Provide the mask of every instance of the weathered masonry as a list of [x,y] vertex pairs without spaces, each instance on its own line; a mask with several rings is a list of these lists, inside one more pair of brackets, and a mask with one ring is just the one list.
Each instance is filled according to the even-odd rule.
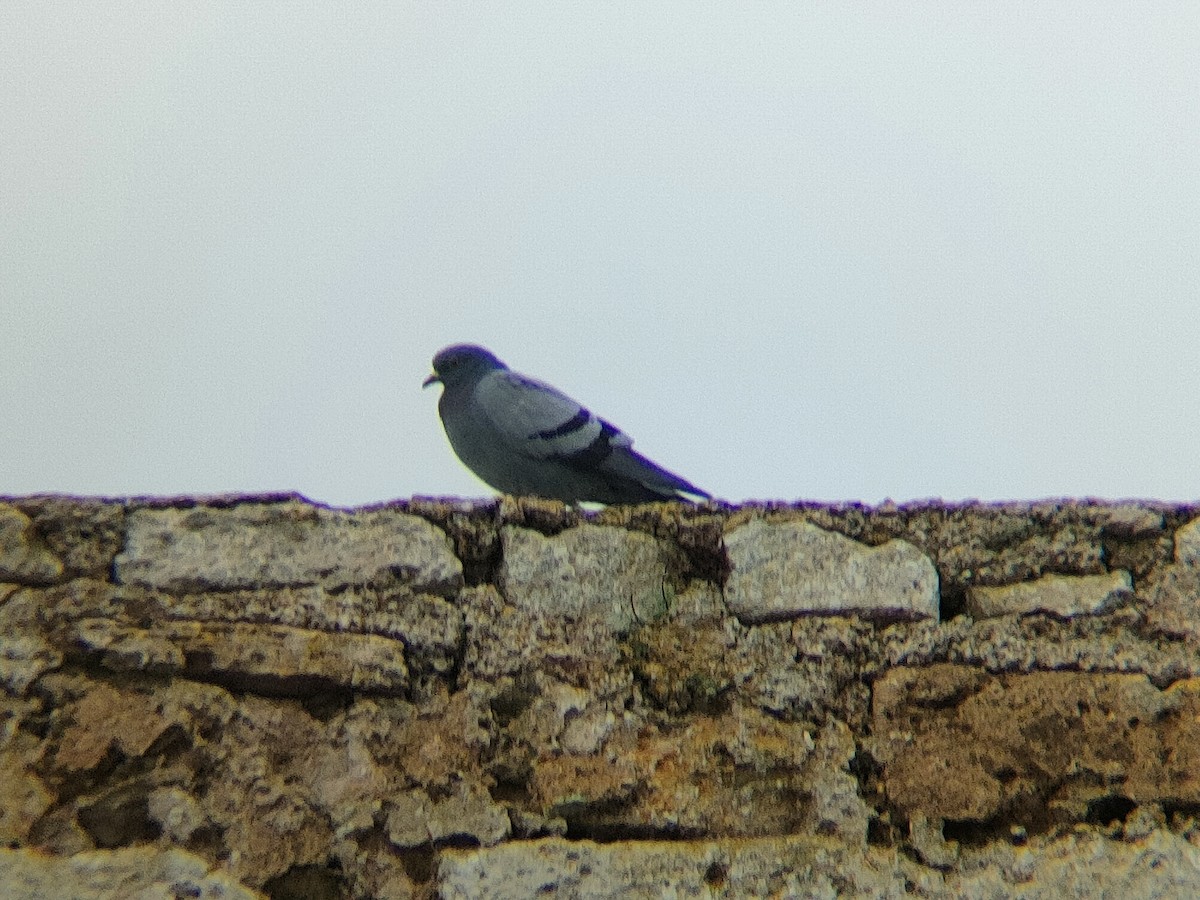
[[1200,506],[1062,501],[1016,504],[660,506],[582,512],[550,502],[418,500],[350,511],[319,507],[294,496],[110,500],[23,496],[0,500],[0,896],[457,897],[801,896],[1054,897],[1096,892],[1144,897],[1200,896]]

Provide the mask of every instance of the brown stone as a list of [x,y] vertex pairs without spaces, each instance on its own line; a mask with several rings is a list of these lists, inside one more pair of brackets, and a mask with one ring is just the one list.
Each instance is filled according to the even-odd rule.
[[37,585],[54,583],[62,577],[64,569],[62,561],[52,553],[28,516],[16,507],[5,503],[0,503],[0,582],[8,581],[23,584]]
[[930,818],[987,821],[1002,814],[1040,824],[1059,818],[1084,819],[1090,801],[1117,796],[1136,803],[1157,802],[1200,803],[1200,683],[1191,679],[1161,691],[1141,675],[1103,675],[1052,672],[1006,676],[958,665],[936,665],[921,669],[896,668],[875,683],[872,750],[884,768],[883,780],[888,798],[907,814],[921,813]]
[[[1200,666],[1196,507],[1140,502],[1053,501],[1021,504],[789,504],[615,507],[596,514],[527,498],[480,504],[429,500],[360,511],[328,510],[289,496],[116,502],[45,497],[7,500],[1,553],[8,566],[0,591],[0,842],[0,896],[45,896],[50,887],[84,896],[233,896],[257,889],[273,896],[840,896],[1195,896],[1200,889]],[[905,542],[904,559],[934,561],[947,621],[893,621],[856,614],[854,596],[824,614],[768,623],[730,609],[731,553],[722,538],[757,520],[777,537],[817,527],[875,561],[890,541]],[[975,587],[1017,584],[1017,604],[984,621],[960,614]],[[782,557],[763,551],[761,572],[776,571],[798,549],[784,541]],[[742,612],[764,599],[738,585]],[[775,609],[797,611],[782,588]]]

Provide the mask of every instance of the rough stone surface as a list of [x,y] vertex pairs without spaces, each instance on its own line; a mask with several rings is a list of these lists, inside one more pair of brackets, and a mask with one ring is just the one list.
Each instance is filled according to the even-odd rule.
[[[430,594],[415,594],[403,587],[373,591],[348,588],[334,591],[315,586],[173,595],[136,587],[116,586],[88,579],[79,579],[38,593],[36,613],[22,612],[23,617],[40,619],[64,643],[79,651],[96,652],[100,663],[114,668],[173,669],[186,667],[181,645],[211,638],[219,645],[222,633],[236,642],[239,633],[264,636],[264,642],[298,647],[297,641],[283,642],[281,636],[315,632],[338,634],[333,643],[376,649],[384,657],[396,657],[401,653],[410,670],[422,675],[445,674],[454,668],[463,649],[463,614],[456,603]],[[224,658],[247,658],[253,668],[263,668],[249,657],[268,651],[248,645],[230,647]],[[203,623],[204,636],[196,634],[196,622]],[[4,622],[4,607],[0,605],[0,622]]]
[[34,527],[33,521],[19,509],[6,503],[0,503],[0,580],[35,585],[55,583],[63,574],[64,568],[62,562],[52,553]]
[[1119,842],[1094,834],[1069,834],[1053,840],[1033,840],[1017,848],[1005,843],[990,851],[964,854],[957,872],[924,867],[891,850],[851,846],[815,838],[780,838],[731,841],[647,842],[608,844],[548,839],[529,844],[510,843],[482,850],[449,850],[440,856],[437,896],[448,899],[525,897],[581,898],[754,896],[840,898],[967,898],[1053,900],[1063,897],[1133,897],[1160,900],[1197,896],[1200,885],[1200,849],[1185,839],[1159,831],[1141,841]]
[[912,543],[933,560],[940,577],[943,600],[973,584],[999,585],[1029,580],[1050,572],[1062,574],[1099,574],[1107,571],[1106,558],[1114,567],[1129,569],[1136,578],[1156,566],[1169,551],[1170,532],[1138,531],[1135,536],[1124,536],[1122,527],[1113,528],[1113,510],[1118,511],[1118,520],[1128,517],[1133,506],[1146,515],[1176,522],[1187,512],[1164,504],[1138,503],[1111,507],[1095,501],[1050,501],[992,504],[973,503],[953,504],[931,501],[899,506],[890,503],[875,509],[858,504],[825,505],[815,504],[749,506],[730,512],[727,526],[729,530],[760,517],[771,523],[804,521],[874,546],[896,538]]
[[1136,617],[1136,609],[1130,617],[1076,617],[1065,621],[1043,616],[1023,617],[1008,616],[974,622],[962,616],[936,627],[891,628],[880,634],[880,645],[869,647],[867,670],[871,671],[876,652],[881,652],[888,665],[924,665],[936,662],[950,662],[981,666],[990,672],[1076,671],[1094,673],[1126,672],[1143,674],[1154,684],[1163,688],[1177,680],[1200,675],[1200,654],[1185,642],[1156,635]]
[[966,611],[976,618],[989,618],[1014,613],[1018,614],[1044,612],[1063,617],[1101,613],[1124,598],[1132,595],[1132,579],[1127,571],[1115,571],[1104,575],[1082,576],[1065,576],[1049,574],[1033,581],[1003,586],[975,586],[967,590]]
[[413,791],[396,798],[387,821],[388,835],[392,843],[400,847],[413,847],[455,839],[471,839],[483,846],[490,846],[508,837],[512,831],[509,817],[504,807],[495,803],[487,791],[477,785],[458,784],[451,795],[434,800],[421,791]]
[[21,696],[45,672],[58,667],[64,656],[42,634],[28,626],[37,619],[39,598],[38,594],[25,590],[11,590],[5,599],[0,599],[0,682],[10,694]]
[[1196,896],[1200,887],[1200,570],[1194,551],[1200,508],[1149,502],[1050,501],[1011,504],[613,506],[596,514],[526,497],[483,503],[430,499],[353,512],[328,510],[289,496],[107,500],[35,497],[0,500],[0,845],[0,895],[64,886],[85,896],[238,896],[241,890],[279,898],[470,896],[804,896],[921,897]]
[[0,732],[0,829],[0,846],[17,846],[27,843],[32,826],[53,806],[55,798],[35,772],[43,750],[35,737],[14,727],[38,710],[32,701],[3,702]]
[[114,559],[121,548],[125,537],[125,504],[118,502],[51,495],[17,499],[14,504],[30,518],[44,544],[64,566],[64,577],[75,578],[82,577],[106,579],[110,576]]
[[1186,565],[1169,566],[1151,590],[1145,612],[1148,626],[1156,632],[1185,639],[1194,644],[1200,643],[1200,566]]
[[[530,784],[542,816],[563,818],[572,831],[602,836],[623,833],[763,835],[822,832],[858,826],[865,837],[866,814],[846,801],[845,767],[854,751],[848,730],[832,731],[818,756],[812,734],[802,726],[778,722],[753,710],[732,709],[722,717],[696,716],[680,729],[667,732],[631,715],[615,725],[596,749],[586,753],[557,753],[534,761]],[[841,767],[833,767],[829,761],[840,754]]]
[[1175,533],[1175,561],[1180,564],[1194,566],[1200,566],[1200,517],[1177,529]]
[[575,620],[590,618],[605,622],[614,630],[621,630],[640,620],[661,618],[685,560],[679,549],[643,533],[605,526],[579,525],[549,538],[529,529],[506,526],[501,530],[502,560],[497,583],[509,603],[530,613]]
[[1164,531],[1165,519],[1162,509],[1151,508],[1147,504],[1137,503],[1129,503],[1103,508],[1100,519],[1105,534],[1126,541],[1156,537]]
[[461,564],[453,554],[448,537],[420,518],[392,511],[380,510],[353,515],[293,501],[279,504],[248,503],[228,509],[197,508],[139,509],[128,514],[125,548],[115,561],[118,582],[176,592],[252,589],[318,584],[326,587],[407,585],[414,591],[449,595],[462,585]]
[[933,872],[924,873],[892,853],[871,854],[869,862],[860,847],[849,849],[830,841],[777,838],[744,841],[636,842],[604,844],[550,838],[529,845],[505,844],[482,851],[448,851],[442,855],[437,877],[438,897],[451,900],[524,897],[579,898],[583,900],[635,897],[787,896],[792,897],[903,897],[905,875],[923,887],[933,888],[942,880]]
[[199,900],[254,900],[264,895],[248,889],[198,856],[176,849],[160,850],[149,846],[117,850],[81,853],[68,858],[56,858],[25,850],[0,849],[0,895],[9,900],[45,900],[49,898],[87,898],[91,900],[167,900],[184,897]]
[[909,620],[938,617],[938,578],[932,562],[912,545],[896,539],[878,547],[869,547],[801,521],[772,524],[756,519],[729,532],[724,539],[732,569],[725,591],[729,607],[743,622],[754,623],[806,615],[858,615],[868,619]]
[[1105,803],[1200,805],[1200,679],[1187,679],[1160,691],[1143,675],[1093,675],[1052,672],[998,677],[973,667],[938,664],[922,669],[895,668],[875,684],[872,752],[883,767],[882,784],[891,802],[908,814],[920,813],[930,818],[985,822],[1015,810],[1036,826],[1087,820],[1090,811]]
[[369,691],[400,692],[409,684],[403,642],[374,635],[338,634],[288,627],[190,621],[169,623],[144,629],[115,624],[102,618],[77,621],[74,632],[77,648],[97,655],[104,666],[114,671],[142,670],[161,675],[179,673],[196,679],[218,680],[241,689],[252,689],[262,693],[299,694],[322,688],[345,687]]

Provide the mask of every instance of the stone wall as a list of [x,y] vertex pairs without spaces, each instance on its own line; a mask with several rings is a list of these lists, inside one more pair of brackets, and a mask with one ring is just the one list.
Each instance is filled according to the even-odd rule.
[[924,896],[929,897],[1200,896],[1200,507],[1149,503],[1050,502],[1000,505],[637,507],[587,514],[552,503],[419,500],[352,512],[323,508],[292,496],[110,501],[35,496],[0,501],[0,896],[335,897]]

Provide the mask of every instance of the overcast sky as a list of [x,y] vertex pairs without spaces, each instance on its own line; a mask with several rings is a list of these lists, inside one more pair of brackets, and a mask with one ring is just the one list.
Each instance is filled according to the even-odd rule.
[[450,342],[482,342],[518,370],[548,380],[634,436],[638,450],[722,498],[854,500],[1079,496],[1200,499],[1200,4],[817,4],[480,4],[65,3],[5,1],[0,22],[0,493],[163,494],[290,489],[338,505],[419,495],[491,495],[453,456],[436,415],[437,389],[420,390],[434,352]]

